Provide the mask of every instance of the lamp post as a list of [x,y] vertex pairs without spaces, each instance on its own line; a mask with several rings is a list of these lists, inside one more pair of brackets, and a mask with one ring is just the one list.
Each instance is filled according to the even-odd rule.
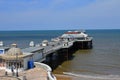
[[18,77],[18,53],[16,53],[16,77]]

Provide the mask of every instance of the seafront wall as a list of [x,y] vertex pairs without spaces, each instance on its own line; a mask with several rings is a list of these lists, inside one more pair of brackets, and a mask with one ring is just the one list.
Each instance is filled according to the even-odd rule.
[[38,67],[42,68],[47,71],[48,76],[48,80],[57,80],[55,76],[52,74],[52,70],[51,67],[43,63],[38,62],[34,62],[35,66]]

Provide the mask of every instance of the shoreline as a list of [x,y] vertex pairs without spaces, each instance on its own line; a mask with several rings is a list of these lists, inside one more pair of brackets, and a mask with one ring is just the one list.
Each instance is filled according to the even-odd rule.
[[61,74],[54,74],[57,79],[58,80],[72,80],[72,77],[67,75]]
[[57,79],[58,80],[120,80],[120,78],[96,78],[98,77],[95,78],[90,77],[92,78],[89,77],[86,77],[76,76],[63,74],[54,74]]

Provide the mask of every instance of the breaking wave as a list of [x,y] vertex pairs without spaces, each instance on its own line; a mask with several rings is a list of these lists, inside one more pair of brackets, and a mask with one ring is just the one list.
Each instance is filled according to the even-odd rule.
[[63,74],[72,76],[84,78],[91,79],[95,79],[108,80],[120,80],[120,75],[88,75],[78,74],[71,72],[63,72]]

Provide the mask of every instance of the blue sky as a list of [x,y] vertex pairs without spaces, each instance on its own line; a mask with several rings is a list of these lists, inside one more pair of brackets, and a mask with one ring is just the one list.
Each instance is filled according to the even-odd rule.
[[120,29],[120,0],[0,0],[0,30],[47,30],[72,29]]

